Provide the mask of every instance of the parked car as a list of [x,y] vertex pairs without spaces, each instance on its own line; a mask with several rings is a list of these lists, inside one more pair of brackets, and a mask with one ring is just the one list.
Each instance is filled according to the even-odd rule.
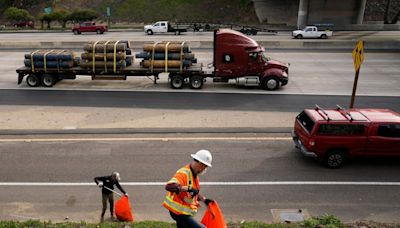
[[72,32],[76,35],[80,34],[83,32],[95,32],[98,34],[102,34],[107,31],[108,31],[108,27],[107,25],[99,24],[94,23],[96,22],[89,21],[91,22],[84,22],[77,24],[75,24],[72,28]]
[[16,27],[23,27],[30,28],[34,28],[34,22],[32,21],[19,21],[21,22],[14,23],[13,26]]
[[316,26],[307,26],[302,30],[296,30],[292,32],[292,36],[297,39],[308,38],[316,38],[327,39],[327,38],[332,36],[333,32],[329,30],[318,30],[318,27]]
[[345,110],[339,106],[335,109],[324,110],[318,106],[314,109],[306,109],[299,114],[296,118],[292,135],[294,143],[304,156],[316,158],[329,168],[339,168],[348,158],[355,157],[400,157],[400,114],[396,112],[386,109],[351,109]]

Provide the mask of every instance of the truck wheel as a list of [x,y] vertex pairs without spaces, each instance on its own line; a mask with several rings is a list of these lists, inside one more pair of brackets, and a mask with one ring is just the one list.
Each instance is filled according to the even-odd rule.
[[100,29],[96,29],[96,33],[99,34],[101,34],[101,30]]
[[73,30],[73,34],[76,35],[78,35],[79,34],[77,30]]
[[32,74],[30,75],[26,78],[26,83],[27,81],[28,86],[32,87],[36,87],[40,85],[40,82],[38,76]]
[[335,150],[335,151],[328,152],[325,156],[323,160],[323,164],[329,168],[338,168],[342,166],[345,159],[345,153],[339,150]]
[[153,31],[149,29],[149,30],[146,31],[147,35],[153,35]]
[[46,87],[51,87],[56,83],[56,79],[53,75],[49,74],[44,74],[42,77],[42,85]]
[[179,75],[172,75],[170,79],[171,79],[170,84],[173,89],[181,89],[183,87],[184,81],[183,77]]
[[190,79],[191,88],[194,89],[201,89],[203,85],[203,81],[204,81],[202,76],[198,75],[194,75],[196,76],[192,76]]
[[279,80],[275,77],[268,77],[263,80],[262,87],[267,90],[276,90],[279,86]]
[[302,39],[304,37],[300,34],[299,34],[294,37],[297,39]]
[[326,34],[322,34],[321,37],[323,39],[327,39],[327,35]]

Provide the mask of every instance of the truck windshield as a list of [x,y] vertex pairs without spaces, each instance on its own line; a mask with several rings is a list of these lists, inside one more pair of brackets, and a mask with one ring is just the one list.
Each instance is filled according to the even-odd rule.
[[261,55],[264,61],[268,62],[270,59],[270,58],[266,56],[265,52],[261,52]]

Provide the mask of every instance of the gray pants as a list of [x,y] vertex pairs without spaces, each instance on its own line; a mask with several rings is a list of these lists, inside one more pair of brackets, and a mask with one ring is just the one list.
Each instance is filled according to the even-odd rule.
[[101,216],[104,217],[105,212],[107,208],[107,201],[109,201],[110,207],[110,213],[112,217],[114,214],[114,198],[113,193],[107,194],[102,193],[102,206],[103,204],[102,212]]

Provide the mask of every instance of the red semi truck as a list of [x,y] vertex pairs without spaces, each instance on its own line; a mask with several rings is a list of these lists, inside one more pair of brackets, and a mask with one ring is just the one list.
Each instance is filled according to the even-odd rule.
[[204,66],[196,63],[189,67],[185,68],[180,67],[176,68],[145,68],[135,63],[127,67],[112,71],[105,71],[101,67],[90,69],[79,66],[70,68],[66,70],[33,67],[22,67],[17,69],[18,77],[18,85],[22,82],[24,77],[27,76],[27,84],[32,87],[43,85],[49,88],[59,81],[65,79],[76,79],[76,75],[83,75],[90,76],[94,79],[125,79],[129,76],[154,76],[155,84],[160,73],[168,73],[170,86],[175,89],[180,89],[188,82],[193,89],[201,89],[206,78],[212,78],[214,82],[227,82],[230,80],[235,80],[237,85],[248,86],[258,86],[267,90],[275,90],[281,86],[285,86],[288,82],[288,70],[289,64],[273,60],[266,56],[264,48],[259,45],[256,41],[239,32],[228,29],[222,29],[214,31],[213,63]]

